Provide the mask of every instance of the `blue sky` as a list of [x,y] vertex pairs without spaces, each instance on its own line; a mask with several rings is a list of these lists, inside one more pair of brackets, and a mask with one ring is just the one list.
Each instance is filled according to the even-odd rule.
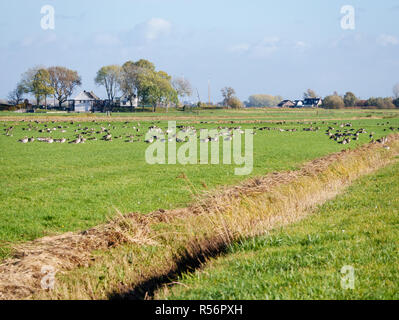
[[[394,84],[399,82],[399,1],[347,0],[342,1],[288,0],[275,1],[255,0],[240,1],[232,0],[86,0],[82,1],[70,0],[1,0],[0,5],[0,71],[0,98],[5,98],[14,87],[23,72],[36,65],[62,65],[78,71],[83,79],[82,90],[93,90],[100,96],[105,97],[104,89],[96,87],[93,80],[97,71],[102,65],[121,64],[128,60],[148,59],[154,62],[158,68],[174,76],[185,76],[198,90],[202,100],[207,100],[208,78],[211,82],[211,95],[214,102],[221,101],[220,89],[225,86],[232,86],[243,101],[251,94],[264,93],[283,96],[290,99],[300,98],[307,88],[311,88],[323,96],[336,91],[343,93],[349,90],[364,98],[371,96],[391,96]],[[342,30],[340,9],[344,5],[351,5],[355,8],[356,30]],[[39,12],[44,5],[52,5],[55,10],[55,30],[42,30],[40,24],[43,15]]]

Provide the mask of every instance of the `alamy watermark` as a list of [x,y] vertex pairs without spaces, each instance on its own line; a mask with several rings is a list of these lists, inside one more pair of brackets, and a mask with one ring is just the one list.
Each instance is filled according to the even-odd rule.
[[341,275],[342,273],[341,281],[341,285],[342,289],[347,290],[351,290],[355,289],[355,268],[352,266],[348,265],[341,267]]
[[42,267],[41,272],[44,276],[42,278],[40,283],[43,290],[50,290],[54,289],[55,279],[56,271],[54,267],[52,266],[47,266],[47,265]]
[[53,6],[49,5],[43,5],[40,12],[43,16],[44,15],[41,19],[40,24],[42,29],[45,30],[54,30],[55,28],[55,10]]
[[346,5],[341,7],[341,13],[343,16],[341,19],[341,28],[344,30],[355,30],[356,26],[355,12],[355,8],[351,5]]
[[[248,175],[252,173],[253,169],[253,137],[254,133],[252,129],[248,129],[242,130],[241,127],[229,128],[207,129],[200,129],[199,133],[195,127],[185,127],[181,126],[177,127],[175,121],[170,121],[166,131],[154,126],[146,134],[145,141],[150,144],[145,153],[146,162],[149,164],[168,164],[173,165],[178,163],[183,165],[192,164],[206,165],[209,164],[216,165],[221,163],[226,164],[235,164],[241,167],[235,168],[235,175]],[[242,146],[243,140],[245,141],[245,147]],[[199,155],[198,152],[198,143],[199,145]],[[222,148],[222,156],[220,153]]]

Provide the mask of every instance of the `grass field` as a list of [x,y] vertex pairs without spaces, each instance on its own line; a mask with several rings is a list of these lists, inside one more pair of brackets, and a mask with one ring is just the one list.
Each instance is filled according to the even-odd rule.
[[206,118],[210,119],[245,120],[300,120],[307,119],[311,120],[324,119],[343,119],[366,118],[390,118],[399,116],[399,109],[385,110],[378,110],[372,109],[368,110],[356,109],[343,110],[325,109],[294,109],[264,108],[252,109],[234,110],[210,110],[180,111],[173,109],[167,112],[160,108],[156,113],[148,112],[112,113],[112,117],[108,117],[104,114],[99,113],[91,114],[80,114],[56,112],[40,113],[30,113],[0,112],[0,118],[5,118],[9,117],[18,119],[25,118],[29,119],[42,118],[46,118],[50,119],[59,117],[62,118],[86,118],[111,119],[127,118],[148,119],[179,118],[201,119]]
[[[161,290],[158,294],[158,298],[167,299],[354,299],[399,299],[399,275],[398,271],[399,255],[399,197],[399,164],[395,164],[373,175],[362,178],[349,188],[345,194],[319,208],[315,215],[294,225],[273,231],[269,235],[243,241],[230,247],[226,256],[212,261],[203,269],[191,274],[186,274],[177,281],[180,285],[176,285],[167,291]],[[353,266],[355,274],[354,289],[341,289],[342,266]]]
[[[0,258],[5,257],[8,252],[8,243],[32,240],[43,236],[84,229],[103,222],[118,211],[123,213],[132,212],[147,213],[160,208],[168,209],[187,205],[192,199],[192,195],[222,185],[232,185],[247,177],[234,176],[235,165],[147,165],[144,155],[148,145],[143,142],[131,144],[123,142],[125,139],[116,140],[111,143],[103,141],[89,141],[80,145],[38,143],[22,144],[17,141],[25,136],[62,138],[72,138],[75,134],[74,130],[85,126],[98,129],[102,126],[111,128],[114,135],[124,136],[132,132],[131,126],[138,124],[131,119],[128,125],[123,121],[108,122],[101,118],[95,123],[91,121],[70,123],[66,121],[60,121],[55,124],[47,122],[49,127],[60,125],[68,127],[67,132],[62,134],[59,130],[50,134],[24,131],[34,116],[21,121],[4,121],[0,124],[2,131],[0,139],[0,242],[4,243],[0,252]],[[261,127],[261,123],[251,124],[238,122],[254,114],[285,116],[291,122],[276,124],[264,123],[272,128],[297,128],[298,132],[280,132],[276,130],[259,132],[254,138],[254,168],[252,176],[261,175],[271,172],[297,168],[303,162],[346,148],[352,148],[369,141],[368,135],[363,135],[359,141],[347,146],[340,145],[329,140],[325,133],[325,129],[337,121],[313,121],[312,125],[322,128],[316,132],[305,132],[302,128],[310,128],[310,123],[295,122],[296,118],[316,117],[314,110],[284,113],[280,110],[235,111],[205,111],[201,116],[177,122],[188,126],[193,121],[210,122],[193,124],[197,128],[217,128],[214,120],[212,124],[209,117],[223,120],[227,117],[240,119],[233,126],[240,125],[244,128]],[[399,127],[399,118],[393,118],[395,111],[331,111],[319,111],[340,118],[356,116],[381,115],[390,119],[364,119],[351,121],[354,128],[366,128],[368,132],[375,131],[375,138],[388,134],[387,127],[392,126]],[[167,121],[140,121],[142,129],[154,124],[167,128]],[[3,129],[11,125],[15,127],[12,137],[6,136]],[[45,129],[44,122],[36,125],[38,129]],[[10,113],[0,114],[0,120],[6,118]],[[191,183],[181,177],[183,173]]]

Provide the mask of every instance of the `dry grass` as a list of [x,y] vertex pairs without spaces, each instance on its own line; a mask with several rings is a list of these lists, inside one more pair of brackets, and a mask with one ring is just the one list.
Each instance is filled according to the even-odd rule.
[[[307,216],[318,205],[336,196],[360,176],[370,173],[391,163],[399,151],[399,135],[391,135],[389,141],[390,150],[386,150],[379,144],[367,145],[356,150],[338,153],[307,163],[301,170],[271,174],[248,181],[236,187],[210,193],[200,198],[193,207],[167,212],[156,212],[145,216],[137,214],[122,216],[106,225],[100,226],[81,233],[71,233],[56,237],[46,238],[15,248],[15,258],[6,262],[0,266],[0,292],[4,299],[31,298],[50,299],[106,299],[111,297],[122,298],[151,298],[157,288],[181,272],[197,267],[208,258],[222,252],[227,245],[237,240],[266,233],[268,230],[297,221]],[[45,265],[50,265],[59,271],[54,290],[47,292],[40,289],[41,269]],[[95,254],[92,250],[101,250]]]

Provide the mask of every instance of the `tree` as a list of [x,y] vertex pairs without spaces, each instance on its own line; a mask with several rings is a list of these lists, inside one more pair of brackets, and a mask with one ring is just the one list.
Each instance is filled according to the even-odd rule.
[[140,69],[133,61],[128,61],[122,66],[119,81],[119,85],[120,89],[123,94],[129,101],[132,108],[133,108],[133,99],[137,96],[138,86],[138,74]]
[[230,108],[235,109],[241,109],[243,106],[243,104],[240,99],[236,97],[233,97],[229,99],[229,104],[228,104]]
[[345,107],[345,104],[343,98],[338,95],[331,95],[324,98],[323,103],[324,108],[331,109],[340,109]]
[[236,94],[235,90],[231,87],[226,87],[222,89],[221,90],[223,98],[224,96],[224,101],[226,102],[230,99]]
[[15,106],[19,105],[22,100],[25,93],[25,89],[22,83],[18,83],[15,89],[9,93],[8,98],[9,103],[13,104]]
[[265,94],[258,94],[256,95],[251,95],[248,100],[247,105],[249,107],[269,107],[276,106],[284,99],[280,96],[276,96]]
[[36,101],[36,105],[38,106],[44,97],[46,107],[47,105],[47,97],[52,94],[54,94],[54,90],[51,86],[50,79],[50,75],[48,71],[45,67],[35,67],[30,69],[23,74],[21,84],[24,89],[25,93],[31,93],[35,97]]
[[177,95],[183,99],[184,97],[191,96],[192,94],[192,88],[190,82],[186,79],[182,77],[178,77],[180,78],[176,78],[172,81],[172,85],[175,90],[177,93]]
[[147,60],[143,59],[141,59],[136,62],[135,61],[135,65],[139,68],[149,70],[155,72],[155,65],[151,62]]
[[373,97],[368,100],[367,101],[367,106],[369,107],[373,107],[379,109],[391,109],[395,108],[395,106],[392,98],[384,98],[380,97],[376,98]]
[[105,66],[100,69],[97,73],[95,80],[95,83],[100,86],[104,86],[105,87],[108,98],[108,100],[112,103],[117,93],[119,87],[121,71],[121,67],[117,65],[108,65],[110,66]]
[[399,98],[398,98],[394,100],[393,99],[393,104],[397,107],[395,108],[399,108]]
[[304,91],[304,99],[316,98],[318,97],[317,93],[313,90],[312,89],[308,89],[305,93]]
[[355,106],[357,101],[357,97],[351,92],[347,92],[344,97],[345,108],[346,107],[353,107]]
[[168,106],[170,102],[178,104],[177,94],[176,90],[172,86],[171,82],[171,78],[166,72],[162,71],[157,72],[151,69],[144,68],[139,71],[138,77],[138,93],[143,103],[151,104],[153,108],[153,112],[156,112],[156,109],[159,105],[164,104]]
[[395,85],[393,89],[394,98],[397,99],[399,98],[399,83]]
[[222,89],[221,88],[222,95],[224,99],[223,102],[224,105],[228,106],[230,102],[230,98],[231,100],[235,95],[236,94],[234,89],[231,87],[226,87]]
[[35,76],[32,84],[33,86],[33,92],[36,97],[38,103],[39,105],[40,97],[44,97],[46,109],[47,107],[47,97],[50,95],[54,94],[54,90],[51,86],[50,77],[50,75],[47,69],[39,69]]
[[55,66],[57,67],[52,67],[48,68],[49,75],[50,79],[50,85],[53,89],[55,98],[57,99],[60,107],[61,107],[63,103],[67,101],[72,94],[76,87],[81,86],[81,78],[77,72],[60,66]]

